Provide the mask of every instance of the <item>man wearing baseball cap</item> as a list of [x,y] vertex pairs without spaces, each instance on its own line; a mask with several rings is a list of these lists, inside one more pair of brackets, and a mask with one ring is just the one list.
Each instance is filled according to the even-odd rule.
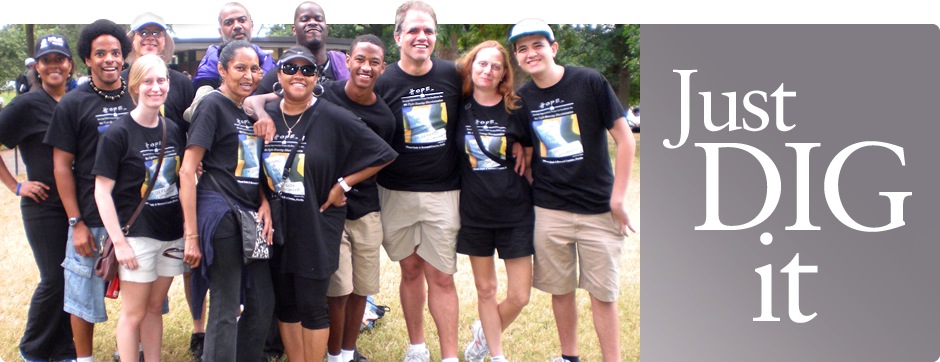
[[[580,287],[590,293],[594,324],[604,361],[620,361],[619,318],[616,301],[619,294],[619,273],[623,242],[628,230],[633,231],[624,201],[635,151],[635,141],[623,115],[622,106],[605,78],[595,70],[555,64],[554,58],[559,48],[550,26],[540,19],[523,19],[511,29],[509,38],[518,64],[532,79],[520,88],[519,93],[530,112],[534,149],[532,161],[533,184],[532,189],[536,212],[534,239],[535,251],[533,286],[552,295],[553,311],[561,344],[562,362],[578,362],[576,289]],[[616,143],[616,165],[612,174],[605,131],[609,132]]]
[[16,82],[16,87],[17,95],[25,93],[32,89],[35,84],[37,84],[37,80],[35,67],[36,61],[34,58],[30,57],[25,59],[25,65],[28,69],[23,73],[17,77]]

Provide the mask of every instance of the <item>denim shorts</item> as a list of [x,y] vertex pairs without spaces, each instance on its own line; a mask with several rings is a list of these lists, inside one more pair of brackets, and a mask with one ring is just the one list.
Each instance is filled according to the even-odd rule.
[[69,227],[65,259],[62,264],[65,280],[64,311],[91,323],[105,322],[108,318],[104,300],[105,282],[94,273],[94,264],[103,243],[107,236],[107,230],[103,227],[88,227],[94,238],[96,249],[93,257],[85,257],[77,253],[73,246],[73,227]]

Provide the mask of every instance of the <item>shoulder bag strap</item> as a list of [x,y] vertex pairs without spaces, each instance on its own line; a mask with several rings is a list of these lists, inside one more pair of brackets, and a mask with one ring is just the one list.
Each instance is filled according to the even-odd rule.
[[166,122],[163,117],[159,117],[158,119],[162,127],[162,133],[161,148],[158,157],[158,162],[153,176],[151,176],[146,190],[141,200],[128,222],[122,229],[123,233],[126,235],[146,204],[148,198],[155,184],[156,179],[161,171],[166,149],[167,134],[166,129]]
[[476,123],[476,118],[473,113],[471,103],[469,102],[464,106],[468,114],[472,129],[472,133],[477,144],[480,149],[487,157],[501,165],[501,166],[513,169],[515,166],[507,160],[500,157],[488,151],[488,148],[484,144],[478,130]]
[[315,120],[313,111],[319,103],[315,97],[313,104],[307,109],[312,111],[311,112],[308,117],[309,117],[309,121],[302,130],[301,134],[301,138],[295,145],[292,149],[285,162],[283,169],[281,181],[283,183],[290,173],[292,169],[293,165],[293,161],[301,143],[305,141],[306,131],[311,127]]

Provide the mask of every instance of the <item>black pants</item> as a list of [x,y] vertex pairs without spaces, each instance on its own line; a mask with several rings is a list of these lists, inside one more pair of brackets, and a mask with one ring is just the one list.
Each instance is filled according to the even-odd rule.
[[[208,270],[210,281],[210,302],[203,358],[205,362],[224,361],[245,361],[256,362],[262,359],[263,349],[273,314],[274,295],[268,261],[256,261],[243,265],[242,239],[234,217],[229,212],[220,222],[213,239],[214,259]],[[236,318],[239,308],[241,291],[244,292],[244,309],[236,324]],[[250,280],[243,280],[243,276]]]
[[62,209],[59,215],[47,209],[39,210],[29,207],[23,207],[22,212],[27,239],[38,268],[40,280],[31,298],[25,331],[20,341],[20,352],[29,359],[52,360],[75,358],[76,354],[73,343],[69,314],[63,311],[64,286],[64,272],[61,264],[65,257],[66,244],[68,240],[68,226],[66,213]]

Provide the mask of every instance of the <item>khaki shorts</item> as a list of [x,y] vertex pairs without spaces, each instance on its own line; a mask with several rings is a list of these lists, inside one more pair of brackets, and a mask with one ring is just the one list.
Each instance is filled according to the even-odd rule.
[[624,237],[613,220],[610,212],[592,215],[535,207],[535,223],[534,242],[535,250],[533,284],[535,288],[554,295],[566,294],[575,291],[579,287],[586,290],[593,296],[601,301],[610,302],[616,301],[619,294],[619,280],[620,262],[624,241]]
[[346,220],[339,253],[339,268],[331,277],[327,293],[327,297],[336,297],[348,295],[352,293],[362,296],[374,295],[380,292],[380,247],[383,241],[382,220],[380,212],[372,212],[356,220]]
[[456,236],[460,228],[459,207],[460,190],[433,192],[414,192],[389,190],[379,186],[379,191],[384,237],[383,246],[391,260],[397,262],[414,253],[443,273],[450,274],[456,273]]
[[133,249],[138,265],[137,269],[131,270],[122,265],[119,266],[119,272],[120,280],[141,283],[149,283],[154,281],[159,277],[174,277],[181,274],[185,271],[183,261],[175,257],[182,258],[184,245],[183,238],[171,241],[161,241],[156,239],[144,237],[126,237],[127,243]]

